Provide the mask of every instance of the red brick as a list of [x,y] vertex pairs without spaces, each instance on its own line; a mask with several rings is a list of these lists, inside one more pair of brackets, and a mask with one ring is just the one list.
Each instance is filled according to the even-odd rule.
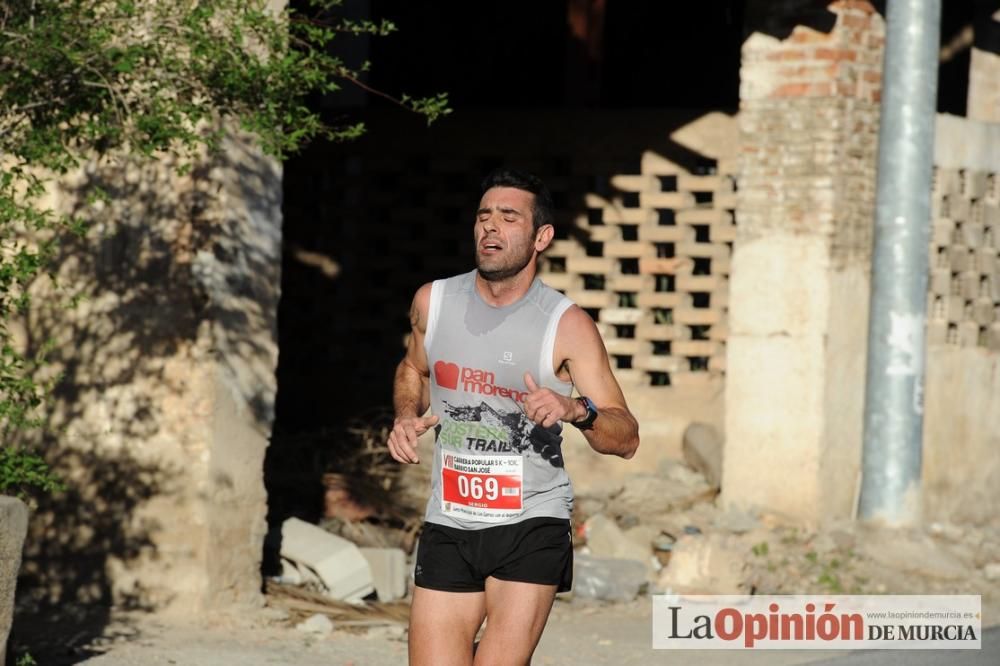
[[837,67],[835,63],[827,66],[810,65],[802,65],[794,67],[783,67],[778,72],[778,76],[790,79],[798,78],[809,79],[819,79],[832,78],[836,73]]
[[871,16],[846,15],[842,15],[837,25],[850,28],[860,28],[865,29],[871,26]]
[[797,25],[788,40],[793,43],[812,43],[827,42],[831,41],[832,37],[830,33],[824,33],[801,25]]
[[856,85],[849,83],[839,82],[837,85],[837,95],[845,97],[852,97],[856,95],[858,91],[858,87]]
[[770,97],[805,97],[809,90],[809,84],[805,83],[787,83],[778,87],[771,93]]
[[814,53],[814,57],[821,60],[850,61],[857,61],[857,52],[853,50],[847,49],[817,48]]
[[866,71],[863,75],[864,81],[871,83],[881,83],[882,78],[882,74],[878,71]]
[[828,82],[820,83],[805,83],[797,82],[795,83],[787,83],[777,87],[769,96],[773,98],[816,97],[829,97],[833,92],[833,84]]
[[830,11],[839,12],[837,11],[856,10],[871,14],[877,11],[873,4],[866,0],[838,0],[829,6]]
[[808,59],[808,55],[806,51],[799,49],[784,49],[767,54],[767,60],[775,61],[796,60],[804,60]]

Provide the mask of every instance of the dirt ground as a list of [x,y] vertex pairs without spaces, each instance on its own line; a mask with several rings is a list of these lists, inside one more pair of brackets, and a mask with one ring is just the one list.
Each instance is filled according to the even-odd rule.
[[[38,663],[83,663],[92,666],[139,666],[170,665],[199,666],[267,666],[290,663],[299,666],[384,666],[406,664],[406,632],[400,624],[366,628],[337,628],[325,635],[308,635],[264,613],[252,618],[215,618],[199,626],[167,624],[145,615],[122,614],[109,626],[105,636],[74,655],[50,656]],[[783,653],[663,653],[650,648],[651,623],[649,598],[629,603],[558,601],[532,663],[539,666],[625,665],[657,663],[739,664],[799,664],[831,657],[835,652]]]
[[[651,594],[981,594],[984,627],[1000,625],[1000,520],[988,525],[929,524],[906,530],[881,529],[849,521],[819,526],[802,525],[775,515],[723,512],[703,477],[683,465],[671,464],[653,474],[640,475],[577,498],[574,522],[579,555],[645,560],[649,576],[634,601],[612,602],[583,598],[584,582],[578,574],[575,593],[559,597],[532,663],[547,666],[614,665],[660,663],[727,664],[795,664],[842,658],[844,652],[680,652],[651,650]],[[169,624],[156,616],[137,612],[114,612],[100,623],[100,632],[87,634],[70,618],[29,637],[18,649],[28,649],[41,666],[84,663],[105,666],[160,664],[261,666],[269,664],[381,666],[406,663],[406,602],[361,619],[325,609],[321,604],[275,593],[268,595],[268,608],[200,619],[197,625]],[[296,627],[320,610],[333,625],[313,634]]]
[[[709,579],[699,579],[699,570],[684,580],[696,585],[729,584],[728,562],[741,559],[739,587],[761,593],[889,593],[982,594],[984,627],[1000,625],[1000,584],[987,576],[988,564],[1000,560],[1000,530],[938,525],[919,530],[886,532],[847,525],[813,533],[798,526],[758,526],[743,532],[748,523],[723,529],[709,527],[726,523],[710,507],[696,507],[673,515],[703,526],[705,531],[691,537],[692,549],[709,573]],[[56,642],[34,644],[32,649],[39,665],[90,664],[97,666],[131,666],[163,664],[264,666],[273,664],[379,666],[406,663],[406,627],[398,613],[383,620],[334,621],[332,630],[311,635],[295,627],[308,615],[299,609],[289,610],[278,598],[269,596],[271,607],[241,615],[222,615],[206,618],[197,625],[167,623],[153,615],[136,612],[115,612],[100,637],[85,644],[70,644],[72,630],[51,632]],[[603,602],[566,594],[559,597],[532,663],[545,666],[620,665],[663,663],[720,664],[797,664],[844,659],[844,651],[697,652],[654,651],[651,647],[651,601],[648,591],[631,602]],[[720,560],[712,553],[725,553]]]
[[[387,666],[407,663],[406,634],[402,625],[386,625],[367,628],[341,627],[323,635],[306,634],[289,626],[286,622],[265,611],[248,617],[214,617],[197,626],[162,623],[150,615],[120,613],[102,638],[73,654],[49,655],[38,664],[86,664],[90,666],[138,666],[173,665],[196,666],[270,666],[283,663],[299,666]],[[532,662],[537,666],[623,666],[667,663],[718,666],[733,664],[787,666],[844,658],[847,653],[840,651],[779,651],[755,652],[711,651],[691,652],[651,650],[651,605],[648,597],[629,603],[609,603],[559,599]]]

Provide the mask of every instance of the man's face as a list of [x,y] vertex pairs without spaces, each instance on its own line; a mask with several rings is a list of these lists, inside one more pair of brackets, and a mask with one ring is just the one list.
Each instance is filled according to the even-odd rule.
[[530,263],[537,248],[538,236],[533,228],[533,213],[534,193],[510,187],[496,187],[489,190],[483,195],[477,213],[475,228],[476,254],[476,265],[481,276],[488,281],[499,281],[516,275]]

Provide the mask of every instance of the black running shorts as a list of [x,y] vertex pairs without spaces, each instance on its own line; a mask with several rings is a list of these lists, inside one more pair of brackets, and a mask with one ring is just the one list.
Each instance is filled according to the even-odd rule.
[[465,530],[426,522],[419,541],[415,570],[415,586],[450,592],[482,592],[485,588],[485,579],[490,576],[502,580],[558,586],[556,591],[563,592],[571,590],[573,569],[573,553],[570,520],[542,517],[529,519],[509,525],[501,525],[475,530]]

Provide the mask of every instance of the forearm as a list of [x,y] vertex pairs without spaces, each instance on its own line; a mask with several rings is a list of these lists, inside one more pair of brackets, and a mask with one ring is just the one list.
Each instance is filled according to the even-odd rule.
[[428,408],[423,385],[425,379],[421,372],[405,359],[398,366],[396,371],[393,388],[393,404],[396,417],[413,417],[423,415]]
[[627,409],[617,408],[605,408],[600,410],[599,415],[594,422],[592,429],[582,431],[590,446],[600,454],[616,455],[629,460],[634,454],[639,445],[638,423],[634,417]]

